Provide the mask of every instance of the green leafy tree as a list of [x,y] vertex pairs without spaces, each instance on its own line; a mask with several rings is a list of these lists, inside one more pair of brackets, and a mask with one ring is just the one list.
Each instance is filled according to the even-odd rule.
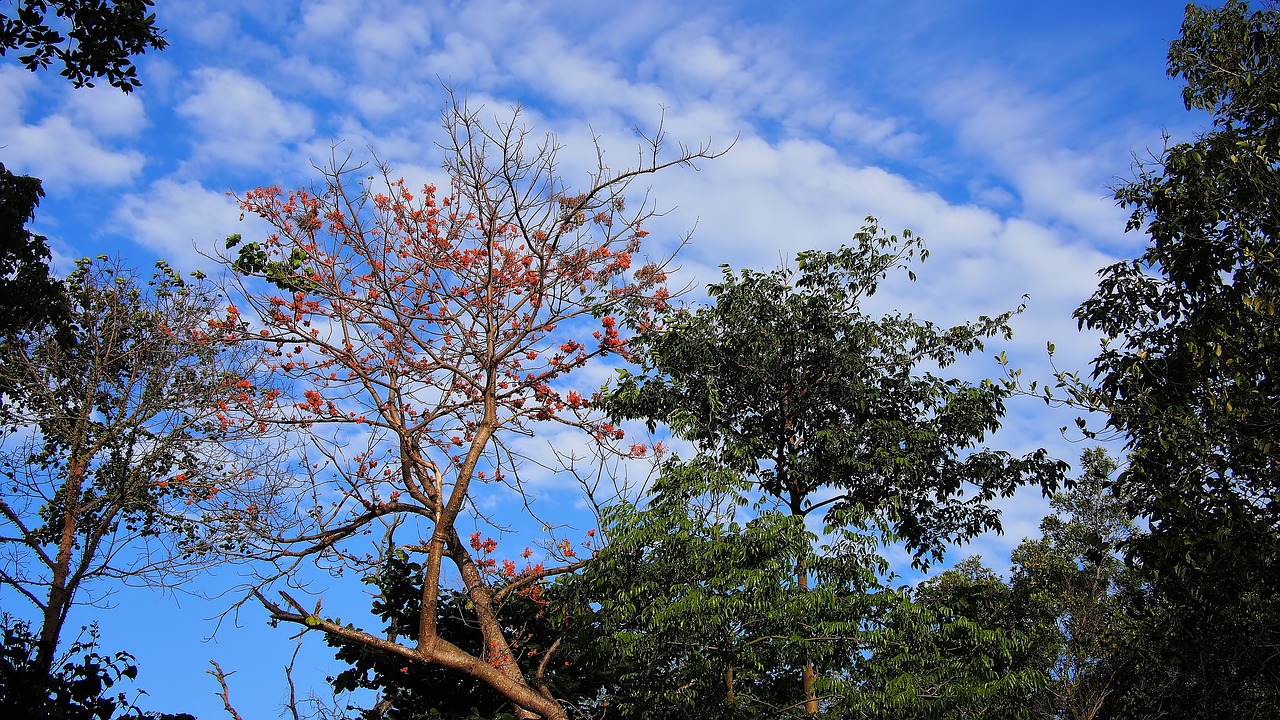
[[[810,657],[832,660],[857,643],[856,619],[867,616],[865,588],[875,582],[875,572],[862,567],[839,583],[832,576],[837,569],[813,552],[815,538],[805,529],[802,519],[779,510],[750,508],[751,481],[701,460],[690,463],[669,462],[655,488],[655,499],[644,509],[625,504],[606,509],[605,524],[610,540],[581,577],[570,580],[570,595],[583,610],[575,619],[586,624],[587,651],[596,664],[616,669],[607,694],[611,712],[623,718],[769,718],[802,715],[807,700],[792,674]],[[803,592],[794,572],[802,564],[820,578],[816,588]],[[846,556],[867,558],[866,552]]]
[[[884,587],[877,538],[837,528],[820,541],[804,527],[802,519],[778,509],[751,507],[752,481],[696,462],[669,464],[650,505],[642,509],[621,504],[606,512],[611,541],[585,572],[568,583],[587,628],[581,639],[594,663],[615,669],[606,691],[610,712],[621,718],[776,718],[808,716],[810,699],[826,717],[899,718],[1024,717],[1023,707],[1043,681],[1043,668],[1029,661],[1027,622],[1013,623],[1012,590],[990,571],[968,562],[913,590]],[[809,662],[819,669],[810,698],[797,678]],[[811,580],[803,588],[793,573],[803,563]]]
[[1017,614],[1041,656],[1035,662],[1050,680],[1029,705],[1034,717],[1090,719],[1109,716],[1134,673],[1126,666],[1132,653],[1119,646],[1129,629],[1135,599],[1143,590],[1142,582],[1119,554],[1126,543],[1138,536],[1125,502],[1111,492],[1111,478],[1118,466],[1100,447],[1082,454],[1082,472],[1069,489],[1054,494],[1050,505],[1056,511],[1041,522],[1042,538],[1024,541],[1014,552],[1012,587]]
[[1280,263],[1276,252],[1280,205],[1280,13],[1271,2],[1256,10],[1237,0],[1213,10],[1188,5],[1181,37],[1170,45],[1169,74],[1183,79],[1186,108],[1210,113],[1213,126],[1191,141],[1169,145],[1116,193],[1121,205],[1133,210],[1128,229],[1146,233],[1150,242],[1141,257],[1103,269],[1098,290],[1076,313],[1082,325],[1102,332],[1105,344],[1092,369],[1097,385],[1090,397],[1109,414],[1108,424],[1128,440],[1129,466],[1119,479],[1119,494],[1131,500],[1133,515],[1149,518],[1150,532],[1128,544],[1129,557],[1151,580],[1154,601],[1164,607],[1150,631],[1180,679],[1169,687],[1163,702],[1182,716],[1263,716],[1280,702],[1280,487],[1275,429],[1280,424]]
[[[666,424],[676,436],[695,445],[700,462],[746,478],[788,514],[800,520],[819,512],[832,531],[870,534],[904,544],[920,567],[942,557],[946,546],[1000,526],[992,501],[1031,481],[1054,488],[1062,476],[1064,464],[1049,459],[1043,449],[1021,458],[979,446],[999,425],[1008,391],[1002,384],[949,378],[938,374],[959,357],[982,350],[985,339],[1008,335],[1011,312],[946,329],[899,312],[871,318],[859,306],[893,270],[903,270],[914,280],[909,262],[927,254],[918,238],[890,236],[870,220],[851,246],[832,252],[801,252],[797,270],[725,272],[722,282],[711,286],[712,306],[635,315],[633,321],[642,331],[631,352],[643,371],[624,372],[606,406],[619,417]],[[806,662],[801,675],[809,713],[818,711],[814,668]],[[809,567],[801,561],[791,570],[801,590],[810,584]]]
[[218,297],[182,279],[164,263],[146,285],[130,271],[102,259],[81,261],[65,284],[70,304],[68,325],[21,332],[0,339],[0,384],[7,396],[0,411],[0,581],[31,604],[40,616],[37,667],[51,674],[62,630],[73,604],[100,600],[101,583],[164,579],[167,583],[201,567],[210,557],[161,541],[175,531],[179,541],[189,537],[192,513],[235,478],[242,465],[219,448],[239,432],[223,411],[228,400],[241,393],[242,355],[229,350],[208,332],[208,320],[216,314]]
[[93,87],[94,79],[105,78],[110,85],[128,93],[140,85],[132,58],[150,49],[161,50],[168,45],[152,11],[153,0],[15,0],[13,9],[0,10],[0,56],[26,52],[16,57],[23,66],[32,71],[46,68],[55,60],[63,67],[59,72],[77,87]]
[[899,594],[897,601],[888,607],[877,631],[868,634],[866,659],[855,668],[861,693],[846,703],[846,714],[858,717],[1005,718],[1009,719],[1030,717],[1029,701],[1047,680],[1042,665],[1036,662],[1037,651],[1031,624],[1016,603],[1013,588],[973,556],[933,578]]
[[1041,538],[1024,540],[1013,552],[1013,574],[1006,582],[973,557],[910,590],[908,602],[888,617],[878,651],[869,655],[868,677],[888,689],[881,705],[887,712],[904,711],[919,697],[937,697],[931,708],[945,716],[970,717],[1090,719],[1122,715],[1127,704],[1150,688],[1164,687],[1159,668],[1144,662],[1140,636],[1133,634],[1135,604],[1145,589],[1138,575],[1124,563],[1120,549],[1137,534],[1124,501],[1111,493],[1111,477],[1118,466],[1100,447],[1083,453],[1081,474],[1065,489],[1052,495],[1053,512],[1041,522]]
[[63,317],[66,302],[61,283],[51,275],[49,270],[50,252],[46,238],[29,231],[26,226],[34,217],[35,209],[44,193],[40,181],[31,177],[15,175],[0,162],[0,335],[8,336],[21,330]]
[[136,680],[138,669],[131,655],[123,651],[106,656],[98,648],[97,626],[86,627],[60,658],[51,674],[44,669],[38,659],[39,637],[31,631],[30,625],[5,614],[0,622],[0,712],[6,718],[39,718],[46,720],[193,720],[193,715],[142,713],[119,686],[124,682]]

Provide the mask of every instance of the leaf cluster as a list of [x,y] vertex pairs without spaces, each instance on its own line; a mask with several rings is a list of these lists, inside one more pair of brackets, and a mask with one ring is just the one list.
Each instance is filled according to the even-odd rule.
[[190,714],[175,715],[141,712],[119,686],[138,677],[138,668],[132,655],[123,651],[105,655],[98,648],[99,637],[96,625],[83,628],[82,633],[67,649],[55,672],[47,676],[36,661],[38,642],[29,625],[6,614],[0,624],[3,640],[0,650],[0,714],[13,718],[43,718],[54,720],[194,720]]
[[[66,303],[62,285],[50,274],[48,264],[51,257],[46,237],[29,231],[26,226],[34,218],[35,210],[44,193],[39,178],[15,175],[0,163],[0,335],[6,336],[50,322],[56,323],[65,313]],[[13,389],[0,386],[0,393],[12,395]]]
[[14,51],[26,53],[17,56],[18,61],[30,71],[48,68],[55,60],[63,67],[59,72],[77,87],[93,87],[96,79],[105,78],[109,85],[128,93],[140,85],[132,58],[150,49],[163,50],[168,44],[151,11],[155,0],[18,0],[13,10],[0,11],[0,57]]
[[603,405],[618,417],[664,424],[722,467],[753,477],[763,492],[780,500],[792,514],[805,515],[824,508],[827,525],[876,529],[908,546],[918,566],[940,559],[946,545],[1000,526],[990,502],[1029,482],[1055,488],[1065,466],[1039,451],[1020,458],[980,446],[999,426],[1008,392],[1001,384],[948,378],[940,372],[963,356],[982,351],[989,338],[1008,338],[1013,311],[948,328],[896,312],[873,318],[860,307],[893,270],[906,270],[913,279],[910,261],[928,254],[913,234],[888,235],[871,218],[852,245],[833,252],[801,252],[796,270],[734,272],[725,267],[723,281],[708,288],[715,304],[691,309],[674,307],[646,326],[632,345],[632,356],[641,366],[641,372],[620,371],[619,383]]
[[667,465],[656,500],[644,509],[622,503],[605,511],[610,544],[596,556],[585,574],[568,580],[569,595],[591,609],[583,614],[599,664],[615,668],[609,695],[612,711],[624,717],[779,717],[795,713],[804,700],[795,670],[809,653],[825,660],[840,655],[831,649],[852,639],[859,593],[835,590],[835,582],[810,591],[801,587],[795,569],[818,561],[810,547],[814,540],[800,518],[776,511],[744,512],[750,484],[705,463],[672,462]]

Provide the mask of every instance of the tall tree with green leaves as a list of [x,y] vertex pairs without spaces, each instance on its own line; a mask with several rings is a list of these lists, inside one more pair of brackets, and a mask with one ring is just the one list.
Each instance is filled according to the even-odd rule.
[[0,162],[0,335],[7,335],[65,316],[65,299],[61,283],[49,273],[51,255],[46,238],[29,230],[26,225],[34,219],[35,210],[44,192],[39,178],[15,175]]
[[[651,502],[643,508],[623,503],[606,509],[604,520],[609,542],[582,575],[569,581],[569,620],[583,626],[587,652],[597,665],[615,668],[614,681],[606,690],[611,712],[623,718],[776,718],[803,716],[807,699],[795,675],[808,658],[818,658],[827,669],[843,668],[859,646],[859,621],[867,620],[877,577],[869,550],[840,554],[850,565],[842,568],[820,556],[802,519],[775,508],[751,507],[752,480],[700,460],[668,463]],[[816,587],[802,592],[794,570],[800,564],[816,577]]]
[[965,559],[944,572],[902,592],[900,600],[887,611],[881,628],[870,635],[866,660],[857,668],[862,693],[846,705],[847,715],[869,717],[998,718],[1008,720],[1032,717],[1030,702],[1048,681],[1034,631],[1035,625],[1020,606],[1010,585],[974,556]]
[[1137,532],[1122,501],[1111,493],[1109,482],[1117,463],[1098,447],[1084,452],[1081,472],[1070,485],[1052,496],[1053,513],[1042,520],[1040,538],[1024,540],[1013,552],[1013,574],[1007,582],[973,556],[909,590],[910,604],[903,604],[879,636],[878,651],[868,656],[867,675],[873,682],[900,689],[897,697],[909,694],[937,696],[936,708],[959,717],[981,717],[1088,720],[1116,715],[1127,697],[1143,690],[1147,669],[1133,666],[1142,649],[1129,647],[1132,604],[1142,583],[1122,559],[1119,548]]
[[1055,512],[1041,521],[1041,539],[1025,540],[1013,551],[1012,604],[1018,608],[1014,616],[1021,619],[1039,657],[1034,659],[1049,681],[1027,705],[1035,718],[1069,717],[1084,720],[1110,716],[1133,673],[1126,666],[1132,653],[1124,651],[1118,644],[1128,631],[1136,595],[1142,592],[1142,582],[1120,555],[1123,546],[1140,535],[1122,499],[1113,494],[1110,485],[1118,464],[1099,447],[1082,454],[1082,471],[1070,488],[1055,494],[1050,503]]
[[1127,229],[1146,233],[1150,242],[1141,257],[1104,268],[1098,290],[1076,313],[1081,325],[1102,332],[1105,345],[1094,363],[1095,401],[1109,413],[1108,425],[1128,439],[1129,467],[1120,477],[1120,494],[1131,499],[1133,514],[1150,519],[1150,532],[1129,543],[1130,559],[1147,574],[1158,601],[1168,609],[1151,628],[1165,646],[1164,661],[1178,668],[1179,677],[1163,701],[1181,715],[1253,717],[1280,703],[1280,450],[1274,430],[1280,426],[1280,263],[1276,236],[1280,228],[1280,12],[1270,1],[1256,10],[1237,0],[1212,10],[1188,5],[1181,37],[1170,44],[1169,75],[1183,79],[1186,108],[1211,114],[1212,126],[1192,140],[1169,145],[1116,192],[1121,205],[1133,211]]
[[[784,513],[800,520],[819,514],[830,531],[870,535],[904,544],[919,567],[941,558],[947,546],[1001,526],[992,501],[1029,482],[1055,488],[1066,466],[1039,450],[1021,458],[980,446],[999,425],[1008,391],[1002,384],[945,377],[939,373],[960,357],[983,349],[984,340],[1010,336],[1010,312],[947,328],[899,312],[872,318],[860,306],[892,272],[903,271],[912,279],[911,260],[928,255],[918,237],[888,235],[871,218],[851,245],[832,252],[801,252],[796,270],[734,272],[726,267],[722,281],[710,287],[711,305],[634,316],[641,333],[631,348],[641,372],[621,371],[618,387],[605,404],[616,416],[667,425],[675,436],[695,445],[698,462],[747,479]],[[802,683],[810,714],[819,710],[813,663],[803,663]],[[792,570],[798,589],[809,589],[812,569],[802,560]]]

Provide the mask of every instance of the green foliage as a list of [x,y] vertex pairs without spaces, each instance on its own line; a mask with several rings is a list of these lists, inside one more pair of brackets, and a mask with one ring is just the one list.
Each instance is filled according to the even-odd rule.
[[148,49],[161,50],[168,45],[150,10],[154,0],[15,0],[13,10],[0,11],[0,56],[16,51],[28,51],[17,58],[22,65],[31,71],[46,68],[56,59],[62,66],[60,73],[78,87],[93,87],[93,80],[104,77],[110,85],[128,93],[140,85],[132,59],[134,55],[144,54]]
[[1271,3],[1256,12],[1243,2],[1231,0],[1215,10],[1188,6],[1181,37],[1170,45],[1169,73],[1186,81],[1183,97],[1187,107],[1212,114],[1213,127],[1192,141],[1171,145],[1116,192],[1119,202],[1133,211],[1128,229],[1145,231],[1151,241],[1141,257],[1103,269],[1098,291],[1076,312],[1081,324],[1102,332],[1106,343],[1094,363],[1097,397],[1109,414],[1109,425],[1128,439],[1131,463],[1119,482],[1119,493],[1130,500],[1132,515],[1149,517],[1151,532],[1128,544],[1129,555],[1151,581],[1154,604],[1146,647],[1162,646],[1161,661],[1178,674],[1160,702],[1182,716],[1248,716],[1280,701],[1280,487],[1274,429],[1280,424],[1280,323],[1280,262],[1276,258],[1280,181],[1280,14]]
[[1140,580],[1118,555],[1123,544],[1136,534],[1123,501],[1110,493],[1110,478],[1117,464],[1099,448],[1082,456],[1083,473],[1067,488],[1052,496],[1053,513],[1041,522],[1042,538],[1023,541],[1013,553],[1013,576],[1007,583],[973,557],[912,589],[900,606],[888,614],[861,671],[869,686],[882,689],[863,704],[886,716],[1038,718],[1097,718],[1118,715],[1150,679],[1138,659],[1143,650],[1132,647],[1131,618],[1143,589]]
[[1139,534],[1129,516],[1125,501],[1111,492],[1111,478],[1118,465],[1099,447],[1082,454],[1082,473],[1068,489],[1054,495],[1051,504],[1055,512],[1041,522],[1042,538],[1024,541],[1014,550],[1012,588],[1015,617],[1031,638],[1034,655],[1029,662],[1044,672],[1049,682],[1028,705],[1034,717],[1093,717],[1114,711],[1126,684],[1120,677],[1129,672],[1130,654],[1120,646],[1143,588],[1140,579],[1123,561],[1119,553],[1124,545]]
[[[610,542],[583,575],[568,582],[576,604],[594,609],[584,615],[593,663],[615,669],[606,695],[613,718],[762,718],[807,717],[806,696],[799,677],[808,661],[818,669],[813,688],[818,711],[825,717],[892,718],[1022,717],[1021,707],[1045,681],[1046,672],[1031,660],[1029,622],[1015,621],[1010,589],[989,571],[971,563],[950,571],[912,591],[883,588],[878,579],[884,563],[873,537],[835,527],[822,545],[796,515],[752,507],[747,498],[752,482],[699,462],[668,465],[651,504],[643,510],[624,505],[609,510]],[[805,583],[800,582],[796,568],[804,567]]]
[[85,627],[52,674],[45,674],[37,661],[39,638],[31,632],[30,625],[5,614],[0,622],[4,645],[0,649],[0,715],[9,718],[42,718],[48,720],[195,720],[188,714],[173,715],[140,712],[119,685],[137,679],[138,669],[131,654],[122,651],[106,656],[98,650],[98,634],[96,626]]
[[66,303],[61,284],[49,274],[50,251],[45,237],[28,231],[26,226],[34,217],[35,209],[44,193],[39,179],[13,174],[0,163],[0,336],[6,336],[50,322],[55,322],[64,316]]
[[[296,247],[292,249],[287,260],[271,260],[267,251],[261,243],[251,242],[241,246],[234,261],[230,265],[239,274],[262,277],[280,289],[292,292],[313,290],[318,286],[311,278],[314,271],[311,267],[305,266],[308,256],[305,250]],[[225,247],[229,250],[234,248],[242,242],[241,234],[233,234],[226,238]]]
[[998,513],[989,503],[1030,481],[1054,488],[1066,467],[1038,451],[1021,458],[978,447],[999,425],[1008,390],[996,382],[974,383],[937,374],[961,356],[983,350],[986,339],[1009,336],[1011,312],[946,329],[898,312],[874,319],[859,306],[893,270],[911,271],[909,261],[926,255],[919,237],[887,235],[871,218],[851,246],[832,252],[801,252],[796,270],[724,272],[723,282],[709,287],[716,304],[691,310],[675,309],[634,319],[642,333],[632,344],[632,355],[643,367],[638,375],[622,370],[618,388],[604,403],[616,416],[664,424],[720,467],[753,477],[762,491],[780,500],[792,515],[806,515],[823,507],[828,525],[878,530],[909,547],[918,566],[940,558],[947,545],[999,527]]
[[[927,255],[918,237],[887,235],[871,219],[850,248],[799,254],[796,270],[731,272],[710,288],[713,306],[640,311],[630,319],[640,333],[630,346],[640,373],[621,371],[617,389],[602,402],[617,417],[660,423],[697,449],[692,461],[669,461],[647,507],[615,507],[606,518],[610,544],[572,586],[585,592],[605,661],[625,671],[609,697],[623,717],[778,717],[822,712],[841,717],[959,716],[1006,696],[1025,697],[1036,673],[1008,671],[1017,640],[942,607],[928,607],[880,584],[888,568],[880,543],[901,542],[921,567],[941,558],[948,545],[1000,526],[992,501],[1031,481],[1055,488],[1066,466],[1039,451],[1022,458],[978,447],[999,425],[1008,391],[1002,384],[946,378],[940,371],[995,337],[1009,337],[1012,312],[946,329],[901,313],[872,318],[859,307],[894,270],[914,278],[911,262]],[[807,516],[824,509],[823,543],[805,528]]]
[[1034,649],[1026,620],[1018,614],[1011,587],[973,557],[916,587],[888,598],[879,626],[868,635],[864,661],[856,666],[852,677],[860,691],[846,700],[839,716],[875,718],[918,717],[927,718],[1027,718],[1027,702],[1045,682],[1045,671],[1034,661]]
[[[856,623],[868,598],[862,590],[876,575],[868,569],[840,581],[835,563],[825,563],[811,549],[814,539],[798,517],[774,510],[755,512],[745,508],[751,483],[704,462],[668,464],[652,505],[641,509],[626,504],[608,509],[605,519],[611,541],[582,576],[569,581],[570,592],[580,605],[595,608],[586,614],[597,664],[616,668],[608,695],[611,712],[625,718],[778,717],[801,714],[804,700],[798,671],[808,656],[831,668],[843,665],[859,631]],[[815,587],[806,591],[796,577],[796,566],[811,567],[817,578]]]

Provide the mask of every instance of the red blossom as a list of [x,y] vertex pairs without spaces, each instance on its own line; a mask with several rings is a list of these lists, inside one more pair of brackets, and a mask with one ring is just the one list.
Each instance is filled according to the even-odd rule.
[[[493,461],[503,461],[503,433],[530,434],[534,420],[556,420],[582,429],[608,444],[624,437],[621,429],[588,414],[592,404],[580,391],[564,389],[565,376],[608,354],[626,357],[627,345],[618,316],[667,299],[660,263],[634,267],[645,232],[638,223],[651,214],[642,206],[625,215],[622,194],[628,179],[659,167],[618,175],[602,170],[592,186],[557,197],[517,187],[525,176],[501,173],[515,148],[502,146],[504,134],[488,136],[492,155],[467,155],[441,192],[431,184],[411,193],[403,180],[354,175],[355,165],[325,169],[327,186],[316,191],[255,187],[240,198],[241,209],[265,220],[275,231],[257,244],[267,263],[244,282],[249,303],[257,312],[251,332],[234,305],[210,324],[216,338],[228,333],[260,345],[266,367],[279,374],[293,401],[279,402],[280,390],[236,382],[225,397],[234,404],[218,417],[226,425],[248,412],[255,427],[274,423],[288,433],[306,433],[327,459],[311,471],[315,482],[332,472],[341,493],[328,527],[340,527],[337,513],[351,506],[352,517],[404,513],[439,523],[434,539],[459,530],[460,512],[471,512],[476,481],[503,480]],[[499,542],[476,531],[468,537],[471,553],[432,549],[423,564],[453,557],[465,574],[468,560],[484,573],[541,578],[547,571],[538,563],[517,572],[517,561],[494,559]],[[371,427],[402,444],[391,466],[381,468],[375,459],[350,458],[351,437],[362,444]],[[485,660],[509,672],[513,645],[504,638],[483,652]],[[563,188],[550,156],[519,168]],[[471,120],[457,114],[456,141],[471,142]],[[543,587],[532,581],[520,594],[544,603]],[[558,559],[577,557],[567,540],[548,553]],[[286,289],[278,296],[252,291],[265,281]],[[520,556],[527,564],[534,553],[527,546]],[[597,329],[584,325],[592,316],[600,319]],[[326,546],[347,539],[325,535]],[[632,454],[644,454],[645,445],[634,444]]]

